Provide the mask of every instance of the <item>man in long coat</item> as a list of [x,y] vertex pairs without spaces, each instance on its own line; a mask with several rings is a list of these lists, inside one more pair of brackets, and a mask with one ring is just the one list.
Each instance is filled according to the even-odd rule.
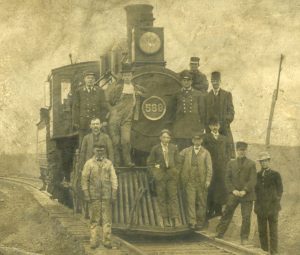
[[73,128],[78,129],[79,135],[79,146],[80,148],[83,137],[89,132],[89,127],[91,119],[95,118],[99,118],[103,123],[108,112],[110,107],[105,97],[104,91],[100,87],[95,85],[95,73],[86,71],[84,74],[84,78],[85,86],[80,87],[76,90],[73,98],[72,112],[72,116]]
[[[258,226],[259,236],[261,247],[264,251],[270,251],[271,254],[277,254],[278,250],[278,215],[281,208],[280,202],[282,195],[283,191],[283,187],[282,183],[281,176],[278,172],[271,169],[269,165],[271,157],[268,152],[261,152],[259,155],[259,161],[261,166],[261,170],[257,174],[257,183],[255,189],[257,199],[256,199],[254,212],[257,214],[257,220]],[[269,226],[269,234],[268,231],[268,224]]]
[[203,94],[199,91],[196,90],[191,87],[192,83],[192,77],[189,71],[185,70],[181,72],[182,89],[175,95],[175,110],[174,108],[175,117],[173,125],[173,134],[179,149],[179,151],[183,149],[192,145],[191,141],[191,137],[196,133],[200,132],[204,130],[205,112],[205,100]]
[[206,218],[207,191],[211,181],[212,173],[212,165],[211,158],[209,152],[205,148],[201,146],[203,139],[203,135],[197,135],[199,134],[193,136],[192,140],[193,146],[186,148],[182,151],[180,153],[182,165],[181,170],[181,180],[183,189],[186,197],[187,205],[187,212],[189,225],[191,229],[200,229],[204,226]]
[[235,157],[234,146],[233,138],[231,130],[230,125],[234,119],[235,112],[231,93],[221,88],[220,89],[221,81],[221,73],[216,71],[211,73],[211,81],[213,88],[206,96],[205,108],[206,110],[206,132],[211,132],[208,125],[209,119],[217,117],[220,123],[220,128],[219,132],[223,135],[228,137],[229,141],[231,144],[231,157],[233,158]]
[[255,194],[256,176],[256,166],[255,162],[251,160],[246,157],[247,143],[243,142],[237,142],[236,146],[237,154],[237,159],[232,160],[228,162],[227,167],[226,177],[225,181],[228,192],[228,198],[224,212],[222,217],[217,227],[217,237],[222,239],[231,221],[234,214],[235,210],[240,203],[241,205],[242,223],[240,235],[241,239],[241,244],[244,245],[248,243],[248,239],[250,231],[251,218],[251,214],[253,206],[253,202],[256,198]]
[[208,191],[207,206],[207,215],[209,219],[215,216],[222,216],[222,205],[226,204],[227,198],[227,190],[225,184],[226,165],[230,159],[230,153],[231,149],[229,144],[227,138],[219,133],[220,124],[217,118],[212,118],[209,123],[210,133],[206,133],[203,139],[203,147],[209,151],[212,161],[212,170],[213,168],[212,180]]
[[165,129],[161,131],[160,138],[161,142],[153,147],[147,160],[147,164],[150,168],[151,174],[154,178],[156,186],[157,200],[161,215],[163,219],[163,225],[166,227],[170,226],[170,221],[173,228],[179,225],[178,211],[179,207],[178,203],[177,190],[179,173],[179,169],[180,159],[177,147],[176,145],[170,143],[171,138],[171,134],[169,130]]

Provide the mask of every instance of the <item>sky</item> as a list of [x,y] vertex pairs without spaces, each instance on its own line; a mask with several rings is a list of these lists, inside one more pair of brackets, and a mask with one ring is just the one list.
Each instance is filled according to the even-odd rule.
[[116,42],[126,37],[126,18],[124,7],[129,4],[146,3],[154,5],[155,26],[164,27],[165,35],[165,58],[168,68],[178,72],[187,68],[190,56],[200,56],[200,69],[209,77],[211,71],[218,70],[222,72],[222,88],[232,92],[236,115],[231,126],[235,140],[242,140],[252,143],[264,144],[273,91],[276,86],[280,53],[285,55],[282,71],[279,96],[276,106],[271,137],[271,144],[293,146],[300,146],[300,91],[298,87],[300,83],[300,2],[295,0],[278,1],[266,0],[238,1],[212,0],[155,0],[151,1],[85,0],[14,0],[8,1],[0,0],[0,76],[0,151],[11,152],[36,152],[36,124],[39,118],[39,108],[44,105],[44,86],[51,69],[71,63],[68,56],[70,52],[76,62],[82,61],[99,60],[99,56],[104,53]]

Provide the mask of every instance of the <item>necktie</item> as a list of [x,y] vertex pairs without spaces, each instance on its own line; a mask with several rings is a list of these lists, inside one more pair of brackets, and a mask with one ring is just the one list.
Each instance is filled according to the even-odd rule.
[[168,148],[167,145],[164,149],[164,156],[165,162],[167,169],[169,166],[169,161],[168,152]]

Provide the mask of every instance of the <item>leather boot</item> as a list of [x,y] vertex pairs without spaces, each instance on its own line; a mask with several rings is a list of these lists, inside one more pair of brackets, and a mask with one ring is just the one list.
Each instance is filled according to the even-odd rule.
[[174,227],[174,228],[179,226],[180,224],[178,217],[174,217],[173,219],[172,217],[172,227]]
[[126,144],[122,144],[122,150],[123,162],[125,166],[130,167],[134,167],[135,165],[131,160],[131,152],[130,145]]
[[166,217],[167,218],[163,218],[163,223],[164,227],[170,227],[171,226],[169,222],[169,219]]
[[90,248],[95,249],[99,246],[99,227],[97,226],[91,226],[90,233],[91,237],[90,235]]

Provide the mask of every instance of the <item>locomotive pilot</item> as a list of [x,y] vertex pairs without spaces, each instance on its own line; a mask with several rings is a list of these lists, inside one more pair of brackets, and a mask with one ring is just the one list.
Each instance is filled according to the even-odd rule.
[[231,146],[230,157],[235,159],[235,154],[233,138],[230,126],[231,123],[234,119],[235,112],[231,93],[220,88],[221,82],[221,73],[217,71],[211,73],[211,81],[213,89],[206,95],[206,128],[206,132],[210,133],[209,124],[209,119],[217,117],[220,123],[220,128],[219,133],[227,137],[229,142]]
[[206,218],[207,191],[211,181],[212,175],[212,164],[210,154],[205,148],[201,145],[203,141],[203,134],[197,134],[192,137],[192,141],[193,145],[187,148],[180,152],[182,168],[181,166],[181,180],[183,189],[185,193],[185,197],[187,202],[187,208],[188,220],[190,228],[199,230],[204,227]]
[[85,200],[89,202],[90,212],[90,235],[91,233],[90,242],[91,248],[95,249],[99,246],[100,232],[102,232],[102,238],[104,247],[108,248],[112,248],[111,239],[112,211],[112,202],[116,199],[118,184],[117,177],[112,162],[105,157],[105,146],[96,144],[94,146],[94,156],[85,163],[82,175],[81,184]]
[[95,74],[92,72],[84,72],[84,86],[79,87],[75,92],[73,100],[72,112],[72,116],[73,128],[78,129],[79,135],[79,148],[83,138],[89,131],[89,127],[91,119],[95,118],[99,118],[103,122],[105,121],[105,117],[110,107],[105,97],[104,91],[100,87],[95,85]]
[[134,112],[136,108],[137,98],[138,96],[142,95],[143,88],[137,85],[132,83],[132,69],[130,64],[124,63],[122,66],[122,78],[117,84],[111,91],[109,95],[109,101],[112,106],[111,108],[108,125],[109,129],[110,136],[111,136],[114,149],[115,161],[116,166],[121,166],[121,154],[123,161],[123,165],[130,167],[134,166],[131,157],[131,146],[130,142],[131,138],[131,129],[133,118]]
[[205,109],[205,102],[204,95],[199,91],[192,88],[192,78],[191,73],[187,70],[183,70],[181,74],[182,89],[175,94],[175,107],[174,112],[175,116],[173,124],[173,134],[175,138],[177,144],[180,151],[192,145],[191,140],[192,135],[196,133],[204,131]]
[[147,164],[151,170],[151,174],[155,180],[157,197],[158,204],[161,215],[163,219],[163,223],[164,227],[170,227],[170,219],[172,227],[175,227],[179,225],[178,210],[178,202],[177,191],[179,171],[180,158],[177,147],[176,145],[170,143],[171,138],[171,134],[169,130],[165,129],[161,131],[160,138],[161,142],[153,147],[147,160]]
[[199,65],[200,67],[199,61],[200,63],[200,58],[198,57],[191,57],[190,60],[190,71],[192,75],[192,87],[197,90],[201,91],[203,93],[207,93],[208,87],[209,86],[208,81],[206,75],[199,71]]

